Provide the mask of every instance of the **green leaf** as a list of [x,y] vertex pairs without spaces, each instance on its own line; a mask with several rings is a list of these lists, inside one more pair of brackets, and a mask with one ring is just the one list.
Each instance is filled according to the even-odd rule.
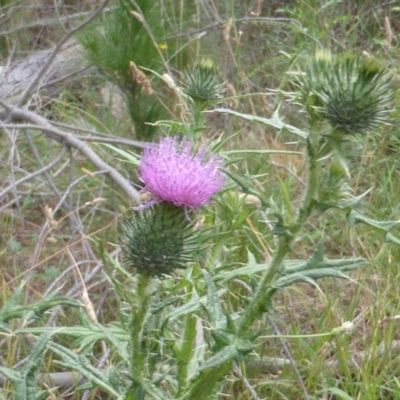
[[104,143],[102,143],[102,146],[104,146],[108,148],[117,154],[121,155],[123,157],[122,161],[127,162],[133,165],[138,166],[140,163],[140,157],[136,154],[130,151],[124,150],[112,145]]
[[347,216],[350,226],[354,227],[355,225],[359,223],[363,223],[376,229],[382,231],[387,232],[392,229],[398,226],[400,222],[400,221],[380,221],[372,219],[369,218],[358,212],[354,210],[352,210]]
[[218,293],[217,289],[210,275],[206,271],[202,271],[204,276],[206,284],[208,288],[207,305],[206,309],[210,317],[210,323],[212,329],[225,329],[227,321],[220,303],[220,297]]
[[281,131],[286,130],[304,139],[306,139],[309,135],[309,133],[301,130],[291,125],[285,123],[279,118],[278,110],[274,112],[274,113],[271,119],[254,116],[250,114],[245,114],[234,111],[229,109],[221,108],[217,108],[212,111],[219,113],[233,115],[251,122],[256,122],[265,125],[273,127]]
[[271,263],[259,264],[257,263],[253,254],[248,251],[248,261],[247,265],[239,268],[235,268],[232,270],[225,270],[221,272],[214,276],[214,281],[219,281],[223,284],[237,278],[237,277],[245,275],[251,276],[255,275],[260,272],[265,272],[269,267]]
[[227,169],[222,169],[224,173],[230,177],[233,180],[240,186],[244,193],[256,195],[260,200],[263,206],[268,207],[270,207],[270,203],[269,201],[263,193],[256,189],[250,179],[246,177],[244,179],[241,175],[233,173],[233,172]]
[[191,400],[200,400],[211,399],[215,398],[215,394],[216,388],[221,379],[229,373],[232,367],[232,361],[228,361],[214,369],[207,368],[196,375],[196,378],[191,381],[187,391],[180,399]]
[[335,203],[325,202],[327,203],[321,202],[323,203],[316,203],[316,209],[321,213],[331,208],[336,208],[340,210],[349,212],[356,206],[360,203],[360,201],[373,189],[370,189],[358,196],[352,198],[348,200],[342,200]]
[[385,235],[385,241],[390,243],[394,243],[395,244],[400,245],[400,239],[399,239],[389,232]]
[[352,397],[342,390],[338,388],[333,387],[329,387],[331,388],[328,388],[318,391],[319,394],[326,394],[333,395],[339,400],[339,399],[344,400],[354,400],[353,397]]
[[323,251],[323,245],[319,244],[313,256],[308,260],[289,260],[285,262],[279,275],[273,283],[274,290],[280,288],[292,285],[300,282],[304,282],[315,285],[317,279],[329,277],[348,279],[344,272],[353,270],[361,266],[366,264],[367,260],[362,258],[352,259],[344,259],[332,260],[324,258]]
[[232,344],[222,348],[222,349],[211,357],[203,364],[198,368],[198,372],[208,369],[216,368],[217,367],[223,364],[228,361],[231,361],[238,358],[239,354],[234,344]]
[[115,390],[110,383],[103,371],[101,371],[92,366],[88,359],[84,356],[76,353],[58,344],[53,343],[49,343],[48,347],[52,352],[60,357],[62,361],[54,361],[67,369],[71,369],[78,372],[95,386],[104,390],[110,394],[118,398],[122,393]]
[[345,171],[348,176],[350,175],[349,168],[346,155],[342,148],[341,144],[341,140],[334,137],[330,135],[325,136],[329,142],[332,146],[333,154],[336,159]]
[[46,350],[46,347],[52,336],[52,333],[47,333],[40,337],[32,348],[27,361],[21,371],[16,371],[0,366],[0,373],[4,375],[11,382],[14,387],[15,394],[15,398],[19,400],[43,400],[47,398],[49,392],[40,390],[36,384],[35,377],[35,372],[41,361]]
[[193,365],[192,356],[193,350],[195,346],[196,333],[196,317],[192,315],[187,315],[185,318],[185,325],[184,332],[180,341],[179,348],[177,345],[174,354],[176,355],[177,367],[178,368],[177,379],[179,384],[180,392],[186,385],[189,372],[189,366]]
[[91,325],[87,327],[79,326],[54,328],[55,327],[36,327],[19,329],[14,333],[19,334],[41,334],[45,333],[70,336],[77,338],[73,345],[74,346],[79,346],[83,347],[92,345],[99,340],[104,340],[116,346],[118,344],[117,348],[121,354],[126,354],[126,345],[129,341],[129,334],[122,328],[116,325],[110,325],[106,327],[97,325]]
[[241,149],[239,150],[221,151],[220,154],[229,156],[234,155],[242,154],[255,155],[274,155],[278,154],[291,155],[305,155],[303,154],[305,153],[296,151],[274,150],[263,150],[245,149]]
[[[291,285],[295,283],[304,282],[314,285],[316,280],[326,277],[332,277],[346,279],[347,277],[343,272],[353,270],[361,266],[366,264],[366,260],[362,258],[350,259],[342,259],[334,260],[324,258],[323,249],[323,245],[319,244],[313,256],[308,260],[287,260],[282,264],[281,271],[277,278],[273,283],[274,289]],[[248,264],[242,267],[227,271],[223,271],[214,277],[214,281],[221,281],[222,284],[244,275],[253,276],[265,271],[270,267],[270,263],[258,264],[253,255],[249,251],[248,256]]]
[[[170,323],[175,321],[185,315],[193,313],[199,309],[204,306],[207,308],[207,296],[199,297],[197,293],[193,291],[191,300],[179,307],[175,308],[164,317],[161,324],[163,326],[168,322]],[[216,292],[220,298],[225,292],[226,294],[227,289],[220,289]]]
[[66,297],[56,297],[56,293],[53,293],[39,300],[35,303],[30,305],[18,305],[18,302],[22,301],[20,295],[21,287],[0,310],[0,322],[6,322],[11,319],[16,318],[21,318],[25,320],[34,319],[40,319],[45,312],[50,309],[57,306],[62,306],[81,307],[82,305],[80,302],[74,299]]

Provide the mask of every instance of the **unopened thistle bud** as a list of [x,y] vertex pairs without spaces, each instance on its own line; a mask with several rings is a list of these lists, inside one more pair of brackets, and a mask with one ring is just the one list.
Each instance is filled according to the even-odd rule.
[[189,220],[186,209],[164,202],[134,213],[131,217],[125,217],[121,229],[121,247],[124,254],[124,262],[127,269],[132,268],[137,273],[152,276],[158,276],[171,275],[174,269],[185,268],[185,264],[192,260],[193,255],[199,250],[198,240],[199,232],[194,230],[193,223]]
[[392,82],[385,69],[380,67],[374,60],[357,57],[335,57],[325,50],[316,54],[304,76],[299,79],[300,93],[300,100],[310,114],[327,120],[333,129],[348,134],[362,133],[374,130],[382,123],[387,122],[389,114],[392,110],[393,95]]
[[193,100],[196,104],[208,104],[223,97],[225,90],[225,86],[217,70],[211,61],[207,60],[204,60],[191,68],[186,74],[185,80],[186,92]]

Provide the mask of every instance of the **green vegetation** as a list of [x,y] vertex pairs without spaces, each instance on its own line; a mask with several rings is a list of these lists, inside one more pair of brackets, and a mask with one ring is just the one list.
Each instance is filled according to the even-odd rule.
[[[178,399],[182,400],[235,399],[400,399],[399,326],[400,188],[396,181],[399,171],[399,57],[400,7],[394,2],[289,1],[271,2],[245,1],[196,2],[115,0],[106,12],[76,34],[91,68],[89,73],[51,84],[55,94],[44,87],[34,93],[24,107],[51,123],[51,134],[37,120],[21,117],[7,119],[8,98],[1,98],[0,111],[3,128],[0,140],[0,248],[2,297],[0,301],[0,374],[7,378],[0,389],[0,398],[15,399]],[[227,184],[211,203],[198,210],[176,210],[162,203],[159,209],[130,210],[136,203],[112,175],[55,129],[64,131],[88,145],[138,191],[143,185],[137,173],[143,143],[167,135],[184,135],[210,146],[225,159]],[[1,38],[2,65],[6,66],[10,56],[20,61],[37,46],[41,50],[50,40],[55,43],[96,9],[90,2],[71,1],[69,6],[45,11],[59,22],[41,28],[23,28],[26,19],[41,19],[43,10],[3,1],[0,6],[7,18],[2,30],[20,27]],[[179,267],[189,259],[186,269],[177,269],[171,277],[157,278],[170,270],[161,263],[177,236],[180,241],[173,257]],[[72,371],[78,374],[67,384],[36,384],[37,375]],[[163,218],[162,207],[174,213],[174,233],[164,234],[171,221]],[[200,251],[191,256],[196,231],[203,231]],[[118,245],[132,246],[128,267]],[[153,272],[145,274],[147,256],[156,262]],[[158,234],[167,239],[157,250]],[[153,200],[146,192],[139,194],[144,201]],[[63,17],[80,14],[66,24]],[[161,230],[146,226],[156,221]],[[138,258],[141,266],[133,273]]]

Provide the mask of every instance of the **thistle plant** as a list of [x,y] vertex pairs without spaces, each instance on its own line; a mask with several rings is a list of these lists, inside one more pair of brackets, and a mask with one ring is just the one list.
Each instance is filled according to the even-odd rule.
[[[120,229],[119,247],[123,251],[120,260],[110,259],[100,242],[99,247],[107,274],[120,299],[121,311],[120,320],[106,325],[87,321],[78,328],[20,329],[19,333],[46,334],[39,343],[60,358],[61,365],[77,371],[93,385],[107,392],[110,398],[129,400],[206,400],[217,399],[224,379],[231,374],[234,364],[245,367],[250,355],[266,336],[264,331],[271,321],[265,316],[273,311],[275,294],[280,290],[300,282],[316,286],[319,279],[329,277],[347,279],[346,273],[367,264],[364,258],[328,259],[324,254],[323,237],[306,259],[296,259],[294,243],[302,238],[310,218],[331,208],[342,209],[351,227],[360,222],[384,234],[387,242],[400,243],[391,231],[399,225],[398,221],[377,221],[364,216],[357,208],[363,196],[351,197],[343,160],[346,154],[336,152],[349,134],[373,131],[388,118],[393,96],[387,72],[362,59],[335,58],[324,53],[316,56],[297,83],[299,90],[297,97],[309,114],[310,129],[306,131],[284,123],[277,111],[271,119],[236,112],[225,108],[214,111],[263,124],[293,134],[303,146],[307,169],[307,178],[301,202],[285,213],[255,184],[252,176],[243,176],[228,167],[229,161],[214,153],[208,147],[187,138],[165,138],[147,145],[139,161],[134,163],[143,184],[144,204],[126,213]],[[248,261],[244,264],[235,259],[235,249],[230,240],[253,211],[258,220],[271,220],[269,234],[274,236],[275,247],[271,259],[258,263],[247,242],[241,247],[248,252]],[[115,351],[115,368],[111,367],[102,375],[90,363],[91,352],[98,340],[105,340]],[[203,79],[206,88],[191,87],[188,91],[198,103],[197,111],[204,110],[204,98],[193,93],[211,93],[215,102],[220,94],[220,81]],[[230,295],[228,283],[239,280],[247,290],[247,297],[235,296],[238,307],[225,307],[225,297]],[[352,333],[352,322],[344,322],[342,326],[309,337],[332,337]],[[49,334],[77,336],[75,350],[51,342]],[[204,214],[209,227],[206,239],[196,222]],[[226,151],[225,158],[243,154],[243,149]],[[278,152],[273,150],[250,150],[259,156]],[[191,129],[197,133],[199,126],[194,114]],[[22,378],[7,370],[9,374],[19,386]],[[211,198],[224,188],[226,192],[212,203]],[[256,209],[250,212],[245,203],[247,197]],[[203,77],[202,70],[195,73],[193,80]],[[299,335],[278,336],[292,340]],[[28,382],[32,386],[32,367]],[[307,399],[306,385],[301,385]],[[86,352],[77,354],[83,347]]]
[[122,226],[121,247],[124,253],[124,266],[130,270],[134,270],[137,275],[137,294],[131,302],[132,321],[130,325],[131,347],[131,375],[132,385],[126,398],[141,399],[147,391],[142,379],[145,365],[143,352],[145,323],[151,304],[153,276],[162,277],[173,274],[175,268],[185,268],[185,264],[193,260],[194,255],[199,249],[199,234],[189,216],[189,209],[199,208],[209,202],[211,197],[223,188],[225,181],[223,173],[219,170],[224,164],[219,156],[210,153],[206,146],[201,146],[196,152],[194,143],[187,139],[163,138],[158,145],[150,145],[144,150],[139,167],[141,180],[145,183],[145,190],[152,200],[142,209],[138,209],[132,219],[126,218]]

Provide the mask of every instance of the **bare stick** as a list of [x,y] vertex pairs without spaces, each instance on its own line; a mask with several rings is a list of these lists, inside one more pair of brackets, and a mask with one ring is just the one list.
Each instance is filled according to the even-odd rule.
[[239,367],[235,362],[233,366],[235,372],[243,382],[250,393],[253,399],[254,400],[261,400],[261,399],[257,394],[257,393],[250,383],[242,373]]
[[123,177],[117,170],[102,160],[94,150],[87,144],[72,134],[56,128],[47,120],[34,112],[17,107],[10,106],[0,100],[0,104],[8,111],[8,117],[13,121],[24,120],[36,125],[38,129],[42,129],[46,131],[48,137],[58,141],[78,150],[87,157],[98,170],[105,171],[109,176],[129,197],[139,204],[140,204],[140,197],[138,191],[132,187],[128,180]]
[[64,156],[66,152],[65,146],[59,156],[46,166],[24,177],[8,186],[7,188],[0,192],[0,201],[7,194],[13,190],[19,185],[32,179],[48,171],[61,161]]
[[[297,379],[299,383],[305,399],[307,400],[311,400],[309,396],[300,373],[297,368],[293,357],[284,339],[281,338],[279,339],[283,348],[296,375]],[[281,333],[277,325],[274,320],[271,316],[267,314],[268,321],[270,322],[276,335],[280,337]]]

